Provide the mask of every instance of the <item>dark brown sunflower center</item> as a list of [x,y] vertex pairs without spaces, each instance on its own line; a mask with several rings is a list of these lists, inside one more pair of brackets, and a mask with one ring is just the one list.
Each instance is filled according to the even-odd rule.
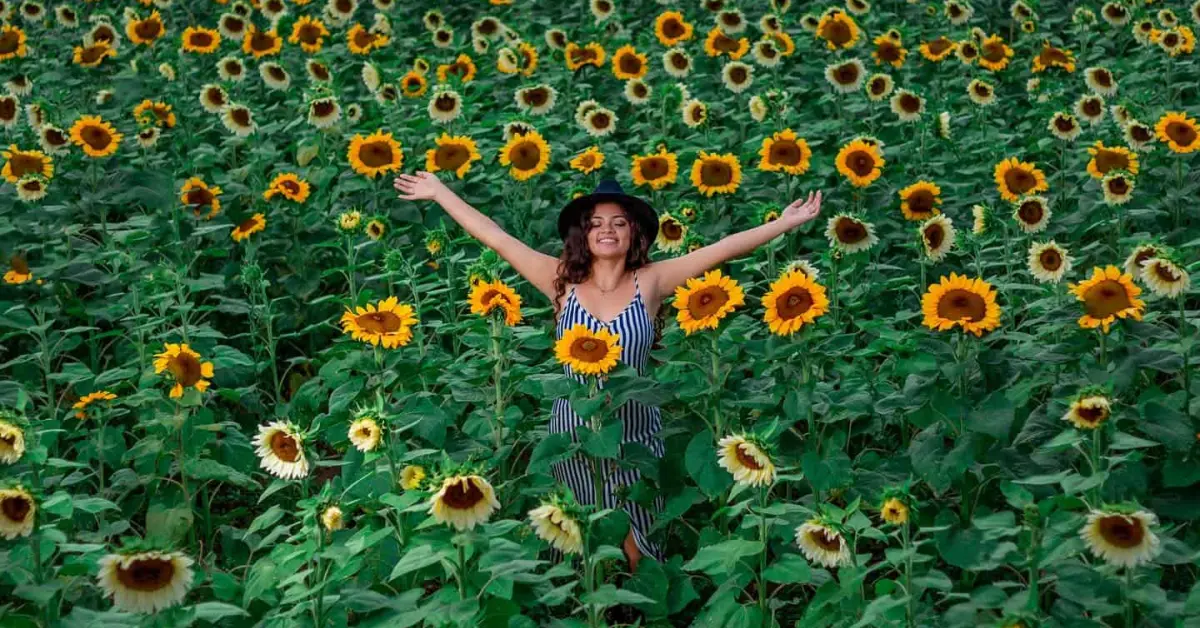
[[355,4],[350,0],[337,0],[335,3],[335,7],[338,12],[343,13],[348,13],[352,12],[355,8]]
[[300,449],[297,440],[292,436],[281,430],[273,433],[269,442],[269,446],[272,452],[276,457],[285,462],[292,463],[299,459],[300,455]]
[[0,32],[0,55],[14,53],[19,49],[20,43],[20,38],[17,30]]
[[662,234],[667,240],[676,241],[680,239],[683,234],[682,225],[673,219],[668,219],[661,225],[660,230]]
[[706,109],[701,105],[696,105],[688,109],[688,114],[690,119],[694,122],[698,123],[703,121],[706,116]]
[[869,85],[869,89],[872,95],[880,96],[887,91],[887,83],[886,79],[880,78],[874,78]]
[[997,63],[1005,59],[1007,55],[1005,47],[1002,42],[989,42],[984,44],[982,51],[982,57],[986,60],[993,63]]
[[336,110],[334,102],[330,100],[321,100],[319,101],[315,101],[312,105],[312,112],[316,117],[323,118],[327,117],[333,114]]
[[468,64],[456,61],[456,62],[446,67],[446,74],[462,77],[467,76],[470,72],[470,68]]
[[1061,132],[1066,133],[1072,132],[1077,127],[1074,119],[1064,116],[1057,116],[1054,120],[1055,128]]
[[141,39],[150,40],[157,38],[162,32],[162,24],[156,19],[148,19],[136,23],[134,27],[134,31]]
[[1039,254],[1039,263],[1044,270],[1051,272],[1055,272],[1061,268],[1063,263],[1062,257],[1056,249],[1046,249]]
[[568,54],[573,62],[580,65],[592,62],[597,58],[593,50],[589,48],[573,48]]
[[17,107],[18,103],[16,99],[12,97],[8,97],[4,98],[0,98],[0,120],[8,121],[15,119],[17,112]]
[[890,63],[900,61],[901,59],[901,48],[892,41],[885,39],[878,44],[876,53],[880,60]]
[[450,508],[458,510],[463,510],[470,509],[483,500],[485,497],[482,491],[472,479],[465,482],[461,482],[453,484],[446,489],[442,497],[442,501]]
[[135,560],[127,567],[117,566],[117,578],[125,587],[141,592],[154,592],[169,586],[174,578],[175,568],[172,561],[154,558],[143,558]]
[[731,183],[733,178],[733,172],[730,166],[722,160],[714,159],[707,159],[702,164],[700,171],[700,178],[703,185],[711,187],[725,186]]
[[749,76],[747,68],[740,66],[736,66],[731,68],[728,75],[731,82],[733,82],[736,86],[746,82]]
[[248,232],[257,225],[257,220],[253,217],[241,222],[236,229],[243,234]]
[[796,141],[787,139],[772,141],[768,154],[768,159],[769,163],[790,166],[798,165],[802,161],[803,153]]
[[468,162],[470,155],[467,149],[463,146],[459,144],[447,144],[439,146],[435,152],[434,160],[438,167],[445,170],[456,170],[460,167]]
[[1112,76],[1107,70],[1101,69],[1095,69],[1092,74],[1092,78],[1094,82],[1102,87],[1110,87],[1112,84]]
[[267,70],[268,75],[274,80],[280,82],[284,81],[288,78],[286,71],[284,71],[282,67],[276,66],[269,66]]
[[112,143],[113,137],[111,133],[103,127],[98,125],[90,124],[83,127],[80,131],[80,135],[84,143],[96,150],[102,150],[108,147]]
[[[0,443],[3,443],[6,447],[12,449],[15,445],[16,439],[16,435],[6,434],[0,436]],[[13,265],[13,270],[21,274],[28,274],[27,267],[25,272],[22,272],[16,269],[15,265]]]
[[323,35],[322,30],[314,23],[304,23],[297,31],[297,38],[300,43],[307,45],[315,45],[319,43]]
[[580,361],[587,363],[595,363],[604,359],[609,354],[609,347],[607,343],[601,340],[590,337],[584,337],[575,340],[572,344],[569,352],[572,357]]
[[831,552],[839,552],[841,548],[841,540],[840,536],[824,529],[811,530],[808,534],[809,540],[824,550]]
[[778,297],[775,304],[778,315],[785,320],[795,318],[804,314],[810,310],[814,304],[812,296],[808,289],[799,286],[788,289],[788,291]]
[[103,44],[97,44],[82,49],[80,53],[80,59],[82,64],[93,64],[98,63],[109,49],[107,45]]
[[713,47],[719,52],[735,52],[740,49],[740,42],[726,35],[722,32],[715,37],[713,43]]
[[361,329],[369,333],[378,334],[387,334],[396,332],[400,330],[402,326],[402,319],[391,311],[376,311],[357,316],[355,320],[357,326]]
[[924,239],[928,247],[934,250],[938,249],[945,240],[945,231],[941,225],[936,223],[930,225],[923,230]]
[[820,28],[820,36],[836,46],[840,47],[849,43],[854,37],[854,33],[849,23],[842,18],[838,17],[827,21],[825,25]]
[[1086,313],[1096,319],[1102,319],[1112,316],[1132,306],[1129,295],[1125,287],[1118,280],[1106,279],[1089,288],[1084,294],[1084,305]]
[[757,460],[743,449],[743,445],[739,444],[734,449],[737,460],[744,466],[756,471],[761,469],[764,467]]
[[1119,196],[1127,194],[1129,191],[1129,183],[1123,176],[1117,176],[1107,181],[1107,188],[1110,193]]
[[1128,169],[1130,165],[1130,161],[1127,155],[1121,152],[1109,150],[1100,150],[1094,157],[1097,170],[1102,174],[1114,169],[1119,170],[1124,170]]
[[459,102],[457,98],[447,94],[442,94],[437,97],[434,102],[434,107],[439,111],[448,113],[454,111],[457,107]]
[[1066,53],[1061,49],[1053,47],[1047,47],[1043,49],[1038,58],[1042,65],[1048,67],[1053,65],[1064,66],[1070,64],[1070,59]]
[[642,69],[643,65],[641,59],[632,53],[625,53],[618,60],[618,66],[622,72],[629,74],[638,74]]
[[0,510],[7,520],[17,523],[23,523],[32,509],[30,502],[23,496],[17,496],[7,497],[0,502]]
[[168,363],[168,369],[178,383],[184,386],[192,386],[202,378],[202,370],[200,361],[193,355],[186,353],[182,353],[172,357]]
[[981,83],[976,83],[973,88],[974,92],[978,97],[983,98],[989,98],[992,92],[991,89],[988,85]]
[[959,45],[959,52],[963,58],[970,60],[978,56],[978,49],[972,42],[965,42]]
[[105,42],[110,43],[115,40],[115,32],[111,27],[104,25],[98,25],[92,32],[92,39],[94,43]]
[[836,82],[843,86],[855,84],[859,79],[860,72],[857,64],[851,63],[845,63],[836,67],[833,74]]
[[683,36],[687,32],[678,19],[672,17],[665,20],[662,24],[662,31],[665,37],[669,39],[675,39]]
[[665,158],[656,156],[641,159],[638,166],[641,176],[648,181],[653,181],[666,176],[669,172],[669,164]]
[[236,125],[242,127],[247,127],[251,125],[251,115],[249,110],[243,107],[238,107],[229,111],[229,115]]
[[1164,281],[1171,284],[1178,282],[1181,278],[1181,275],[1177,274],[1173,269],[1162,263],[1156,263],[1152,265],[1152,270],[1155,276]]
[[522,93],[522,98],[525,103],[532,107],[539,107],[545,105],[549,99],[549,91],[543,88],[536,88],[527,90]]
[[1162,45],[1167,48],[1174,48],[1180,44],[1181,40],[1179,35],[1174,32],[1167,32],[1162,39]]
[[965,320],[971,322],[981,321],[985,318],[987,306],[984,297],[969,290],[958,288],[949,290],[939,298],[937,306],[937,313],[939,317],[953,321]]
[[1091,425],[1095,425],[1107,419],[1109,415],[1108,409],[1101,405],[1089,406],[1091,405],[1080,405],[1076,411],[1076,415],[1085,422]]
[[719,286],[708,286],[695,293],[688,299],[687,308],[693,319],[700,320],[714,315],[729,301],[730,296],[725,289]]
[[26,174],[33,173],[41,174],[43,171],[45,160],[38,156],[20,152],[15,152],[8,162],[9,167],[13,176],[18,178]]
[[378,168],[394,164],[395,156],[391,147],[387,142],[380,141],[366,142],[361,146],[358,152],[359,159],[367,166],[373,168]]
[[1117,515],[1110,515],[1101,518],[1098,522],[1099,531],[1104,540],[1108,543],[1123,549],[1134,548],[1141,545],[1145,537],[1145,529],[1139,520]]
[[257,31],[251,36],[250,46],[253,51],[258,52],[266,52],[270,51],[276,46],[277,40],[275,36],[271,33],[266,31]]
[[1003,179],[1009,191],[1014,194],[1019,195],[1023,194],[1033,189],[1036,185],[1036,179],[1032,172],[1023,167],[1020,166],[1009,169],[1004,175]]
[[1039,201],[1029,200],[1022,203],[1018,210],[1018,215],[1023,223],[1030,225],[1035,225],[1042,221],[1045,214],[1044,208]]
[[368,47],[374,43],[375,37],[368,31],[364,29],[360,29],[355,32],[353,39],[353,44],[360,49]]
[[837,222],[835,229],[838,241],[844,244],[854,244],[868,237],[868,232],[863,224],[855,220],[847,218],[843,218]]
[[241,19],[231,16],[227,16],[223,21],[223,25],[226,30],[233,34],[241,33],[244,29],[245,24]]
[[514,146],[510,153],[510,159],[514,167],[520,170],[531,170],[536,169],[541,160],[541,149],[536,143],[528,141],[523,141]]
[[669,57],[669,61],[672,67],[678,70],[686,70],[689,66],[689,62],[687,57],[683,53],[674,52]]
[[1081,110],[1089,117],[1095,117],[1101,115],[1103,112],[1103,106],[1100,100],[1095,98],[1089,98],[1084,100],[1081,106]]
[[37,179],[33,179],[20,183],[22,189],[28,192],[40,192],[43,188],[43,182]]
[[948,38],[943,36],[927,43],[927,47],[930,53],[935,56],[940,55],[948,50],[953,46],[953,42]]
[[[15,256],[10,259],[10,268],[18,274],[25,275],[29,274],[29,267],[27,262],[23,257]],[[6,437],[6,441],[11,445],[15,441],[15,437]]]
[[921,107],[921,102],[919,98],[912,94],[905,93],[899,99],[899,105],[902,111],[906,113],[916,113],[920,111]]
[[210,33],[202,31],[192,33],[190,36],[189,42],[191,46],[199,48],[206,48],[210,46],[214,43],[214,38]]
[[868,151],[859,149],[851,152],[845,157],[845,165],[856,175],[862,177],[872,173],[876,165],[875,157]]
[[1166,125],[1164,132],[1173,142],[1182,146],[1190,146],[1196,142],[1198,137],[1198,132],[1196,127],[1181,121],[1172,121]]
[[241,75],[243,69],[241,63],[235,60],[227,61],[224,66],[226,73],[232,76],[237,76]]
[[43,132],[42,137],[47,144],[56,147],[65,145],[69,140],[67,136],[60,130],[56,128],[51,127],[45,129]]

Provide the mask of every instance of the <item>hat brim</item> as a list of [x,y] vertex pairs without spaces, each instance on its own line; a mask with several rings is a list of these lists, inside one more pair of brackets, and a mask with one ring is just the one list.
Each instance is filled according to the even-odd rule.
[[656,236],[658,229],[658,216],[656,211],[645,201],[637,197],[621,193],[594,193],[576,198],[567,204],[560,212],[558,219],[558,231],[561,237],[565,239],[571,225],[578,224],[578,216],[597,204],[603,202],[614,202],[622,206],[638,224],[640,228],[651,242]]

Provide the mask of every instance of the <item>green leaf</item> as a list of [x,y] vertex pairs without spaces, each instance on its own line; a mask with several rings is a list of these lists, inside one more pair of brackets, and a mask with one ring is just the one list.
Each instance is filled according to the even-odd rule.
[[620,454],[620,448],[624,429],[623,422],[614,420],[602,426],[599,433],[581,428],[576,429],[583,450],[595,458],[618,458]]
[[767,581],[784,584],[804,584],[810,582],[812,576],[810,564],[799,554],[785,554],[767,567],[763,574]]
[[711,497],[722,494],[733,483],[732,476],[717,464],[717,455],[712,434],[708,430],[703,430],[695,435],[690,442],[685,453],[685,465],[688,472],[699,488]]
[[210,601],[197,604],[192,607],[195,613],[197,618],[214,623],[229,617],[238,617],[249,616],[248,612],[236,606],[221,602]]
[[233,468],[210,459],[190,459],[185,461],[184,472],[188,477],[199,480],[217,480],[245,488],[261,489],[260,485],[249,476]]
[[731,571],[742,558],[761,554],[764,548],[762,542],[739,539],[735,539],[711,545],[702,546],[691,560],[682,567],[688,571],[702,571],[711,575],[717,575]]
[[1169,450],[1182,451],[1190,449],[1195,439],[1195,433],[1186,415],[1157,401],[1150,401],[1142,408],[1142,420],[1136,423],[1138,428],[1153,440],[1166,446]]
[[1005,395],[1005,390],[997,390],[990,394],[977,404],[968,417],[966,428],[971,431],[987,435],[1004,442],[1008,441],[1009,432],[1015,416],[1015,406]]
[[429,566],[439,562],[442,558],[440,553],[434,551],[433,547],[429,545],[418,545],[407,551],[395,565],[388,578],[389,582],[403,575]]
[[610,583],[598,587],[595,591],[581,596],[580,601],[586,605],[595,605],[605,608],[619,604],[653,604],[654,600],[638,593],[625,589],[619,589]]

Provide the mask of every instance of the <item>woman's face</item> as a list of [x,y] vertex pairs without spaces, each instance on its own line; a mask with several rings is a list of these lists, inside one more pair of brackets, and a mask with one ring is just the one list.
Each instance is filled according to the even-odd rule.
[[632,237],[632,229],[630,221],[622,207],[618,204],[610,202],[603,202],[596,205],[590,219],[587,237],[589,248],[593,258],[624,258],[630,249]]

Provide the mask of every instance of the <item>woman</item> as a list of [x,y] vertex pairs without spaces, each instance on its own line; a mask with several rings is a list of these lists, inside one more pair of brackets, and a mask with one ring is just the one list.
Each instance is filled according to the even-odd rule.
[[[816,217],[820,210],[821,192],[791,203],[775,221],[728,236],[715,243],[679,257],[655,262],[649,261],[649,249],[657,234],[658,220],[655,211],[643,200],[623,193],[616,181],[602,181],[593,193],[573,200],[560,211],[557,229],[564,242],[563,252],[559,259],[530,248],[460,198],[431,173],[422,171],[414,175],[402,174],[393,181],[403,200],[434,200],[471,235],[496,252],[555,305],[557,339],[574,324],[583,324],[593,331],[606,329],[620,335],[623,361],[643,373],[655,334],[653,319],[666,298],[673,294],[676,287],[729,259],[736,258]],[[624,424],[623,443],[639,442],[660,458],[664,447],[656,435],[661,425],[658,409],[631,401],[617,411]],[[631,528],[623,547],[633,572],[643,554],[662,559],[659,549],[646,537],[653,516],[639,505],[627,502],[623,508],[630,514]],[[579,504],[591,505],[595,500],[588,462],[578,458],[554,464],[554,476],[571,488]],[[572,411],[566,398],[555,399],[549,428],[552,433],[571,432],[585,422]],[[605,507],[615,507],[617,488],[639,481],[639,471],[621,470],[609,475],[604,497]]]

